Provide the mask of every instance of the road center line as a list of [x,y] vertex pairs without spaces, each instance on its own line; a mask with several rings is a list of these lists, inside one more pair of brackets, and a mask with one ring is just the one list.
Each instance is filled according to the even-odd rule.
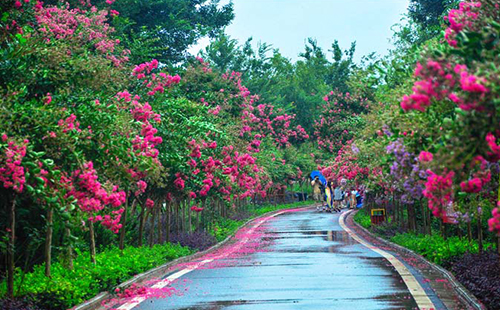
[[[234,248],[232,252],[226,253],[211,259],[206,259],[198,263],[193,266],[182,269],[176,272],[164,279],[153,285],[152,288],[162,288],[169,285],[173,281],[187,274],[192,271],[197,269],[204,265],[213,261],[213,260],[220,259],[224,258],[236,250],[241,248],[245,243],[249,241],[249,238],[244,238],[239,242],[239,246]],[[130,310],[132,309],[147,299],[147,297],[136,297],[130,301],[120,306],[117,310]],[[270,218],[275,217],[286,212],[287,211],[281,211],[279,212],[264,218],[257,222],[249,231],[253,231]]]
[[425,291],[420,284],[413,275],[403,263],[397,258],[391,254],[367,242],[359,237],[349,228],[345,224],[344,220],[347,214],[353,211],[352,210],[344,213],[343,212],[339,218],[339,223],[342,228],[355,240],[366,247],[377,253],[381,255],[389,261],[395,268],[402,278],[408,289],[418,305],[419,309],[424,310],[431,310],[435,309],[435,306],[427,295]]

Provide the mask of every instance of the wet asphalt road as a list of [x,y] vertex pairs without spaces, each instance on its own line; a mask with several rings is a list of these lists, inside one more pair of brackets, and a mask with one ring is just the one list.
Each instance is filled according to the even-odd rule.
[[259,249],[238,257],[232,257],[228,262],[190,271],[171,285],[179,292],[167,298],[146,300],[133,309],[208,309],[212,310],[221,309],[356,309],[360,310],[381,309],[416,309],[417,306],[399,275],[383,257],[355,241],[339,226],[337,214],[321,213],[311,209],[305,211],[286,213],[262,223],[262,240]]

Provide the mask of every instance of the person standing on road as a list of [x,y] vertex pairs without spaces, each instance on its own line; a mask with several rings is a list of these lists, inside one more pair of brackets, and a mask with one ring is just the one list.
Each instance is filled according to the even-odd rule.
[[336,212],[340,212],[341,210],[341,205],[343,198],[343,193],[341,187],[337,184],[335,184],[334,187],[334,209]]
[[357,205],[357,199],[358,191],[353,187],[350,192],[350,197],[349,195],[350,201],[349,208],[351,209],[355,209]]
[[332,182],[330,181],[329,180],[325,189],[325,195],[327,207],[326,211],[331,212],[332,212],[334,208],[333,197],[334,194],[332,188]]
[[321,183],[318,177],[316,176],[311,182],[311,183],[313,190],[313,200],[318,201],[322,201],[322,196]]

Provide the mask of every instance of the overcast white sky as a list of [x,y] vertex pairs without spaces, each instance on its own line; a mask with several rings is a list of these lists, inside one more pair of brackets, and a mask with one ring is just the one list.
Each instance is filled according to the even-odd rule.
[[[326,50],[330,49],[331,44],[336,38],[343,49],[347,49],[352,41],[357,41],[356,59],[375,51],[382,56],[391,46],[389,40],[392,36],[391,28],[394,24],[399,23],[409,4],[409,0],[233,0],[234,6],[235,18],[226,31],[231,37],[237,39],[241,45],[248,37],[253,37],[254,44],[259,41],[271,44],[274,48],[278,48],[284,56],[296,60],[299,53],[303,51],[307,37],[315,38],[320,46]],[[203,39],[189,50],[194,55],[208,44],[208,39]],[[220,4],[229,3],[229,0],[222,0]]]

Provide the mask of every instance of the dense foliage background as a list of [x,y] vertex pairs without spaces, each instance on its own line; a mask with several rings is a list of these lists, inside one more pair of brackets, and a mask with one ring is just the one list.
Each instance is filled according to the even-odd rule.
[[[410,236],[440,234],[481,253],[498,242],[500,230],[498,144],[499,71],[500,11],[494,0],[472,2],[412,0],[405,22],[395,28],[394,47],[388,56],[366,55],[358,64],[354,60],[356,42],[344,51],[335,40],[327,54],[310,38],[295,63],[267,44],[252,45],[252,38],[241,44],[223,32],[234,17],[231,4],[222,6],[215,0],[161,0],[147,1],[111,0],[33,1],[6,0],[0,4],[0,92],[2,99],[0,118],[0,228],[1,260],[5,262],[0,289],[2,295],[24,297],[55,308],[71,307],[101,290],[110,288],[139,270],[132,268],[135,262],[123,261],[123,269],[101,286],[92,286],[91,280],[77,286],[82,290],[69,296],[71,271],[87,263],[97,270],[89,279],[107,277],[105,259],[129,253],[132,257],[136,247],[149,246],[151,259],[141,270],[220,241],[238,226],[249,205],[283,202],[293,192],[307,192],[307,174],[319,168],[327,178],[361,189],[369,207],[386,207],[392,232],[400,233],[400,243],[412,244]],[[204,35],[212,38],[211,44],[195,58],[187,54],[186,49]],[[192,247],[177,247],[169,242]],[[454,257],[467,251],[457,250]]]

